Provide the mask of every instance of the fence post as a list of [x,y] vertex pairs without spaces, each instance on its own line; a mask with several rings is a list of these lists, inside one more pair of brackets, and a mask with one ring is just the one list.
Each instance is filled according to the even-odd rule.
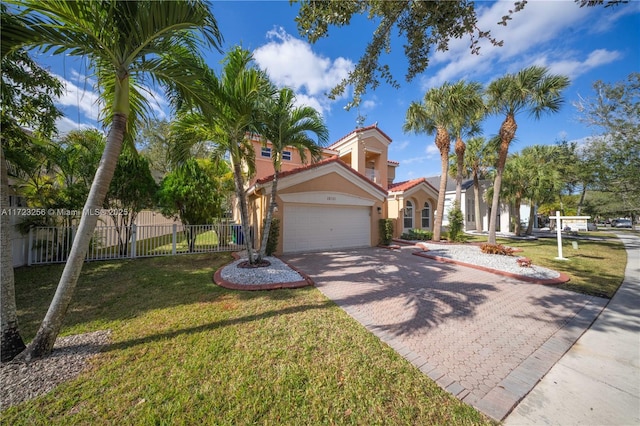
[[30,266],[32,265],[32,258],[33,254],[32,253],[33,245],[32,240],[33,242],[33,228],[29,228],[28,239],[28,248],[27,261],[27,265]]
[[131,225],[131,243],[130,241],[131,246],[130,250],[131,256],[132,259],[136,258],[136,244],[137,226],[135,223]]
[[177,251],[177,225],[174,223],[172,226],[173,230],[172,235],[172,254],[175,255],[176,255]]

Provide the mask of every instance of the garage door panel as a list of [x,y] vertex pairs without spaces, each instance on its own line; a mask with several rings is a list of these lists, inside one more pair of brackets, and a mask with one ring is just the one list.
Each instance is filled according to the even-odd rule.
[[287,204],[285,207],[283,232],[284,252],[293,252],[336,249],[344,248],[370,246],[370,208],[359,206],[334,206]]

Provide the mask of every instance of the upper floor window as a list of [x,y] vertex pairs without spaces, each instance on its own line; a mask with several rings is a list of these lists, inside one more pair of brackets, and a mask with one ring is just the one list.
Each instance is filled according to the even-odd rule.
[[261,150],[261,156],[263,157],[270,158],[271,156],[271,148],[269,147],[262,147]]
[[292,152],[290,151],[283,151],[282,154],[282,159],[286,161],[291,161],[292,157]]

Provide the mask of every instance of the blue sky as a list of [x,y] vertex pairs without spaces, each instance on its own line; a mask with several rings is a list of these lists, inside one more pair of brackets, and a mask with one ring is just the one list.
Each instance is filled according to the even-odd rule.
[[[565,92],[565,103],[558,114],[543,116],[539,122],[525,114],[517,116],[518,130],[511,152],[532,144],[552,144],[562,139],[580,140],[600,132],[579,122],[579,114],[573,105],[579,98],[593,96],[592,83],[599,80],[611,83],[624,80],[632,72],[640,72],[640,2],[609,8],[579,8],[572,0],[556,1],[535,1],[529,1],[523,11],[516,14],[506,28],[496,24],[514,2],[478,2],[479,28],[491,31],[493,36],[504,41],[503,48],[484,44],[479,55],[471,55],[467,38],[451,41],[449,51],[433,53],[428,70],[409,83],[405,81],[406,61],[403,55],[403,39],[393,40],[391,53],[383,57],[402,87],[395,89],[384,84],[363,96],[359,111],[366,118],[365,125],[376,123],[392,140],[388,158],[400,162],[396,175],[396,181],[440,174],[439,155],[433,141],[433,136],[406,134],[401,131],[408,105],[413,101],[419,101],[429,88],[461,79],[487,84],[496,78],[531,65],[545,65],[552,72],[569,76],[572,84]],[[298,6],[287,1],[236,1],[214,1],[212,7],[224,38],[224,51],[238,44],[254,52],[256,61],[278,85],[288,85],[296,90],[299,102],[312,106],[322,113],[329,128],[332,142],[354,130],[358,111],[343,109],[350,99],[349,93],[340,99],[331,101],[325,95],[354,67],[369,41],[375,25],[363,17],[355,17],[348,27],[331,29],[328,37],[311,46],[299,36],[294,20]],[[96,125],[98,105],[86,64],[74,58],[37,53],[34,58],[64,80],[67,90],[58,102],[66,116],[58,123],[61,133],[85,125]],[[489,138],[497,133],[503,117],[490,117],[483,122],[484,135]],[[158,118],[171,116],[161,96],[153,96],[153,89],[150,96]],[[218,67],[223,55],[215,51],[205,53],[209,66]]]

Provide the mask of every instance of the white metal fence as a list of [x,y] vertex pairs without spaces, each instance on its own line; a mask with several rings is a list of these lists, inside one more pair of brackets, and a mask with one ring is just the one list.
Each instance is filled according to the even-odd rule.
[[[241,226],[231,223],[223,222],[218,224],[200,225],[133,225],[129,227],[105,226],[96,226],[85,260],[89,261],[175,255],[179,254],[242,250],[245,240]],[[76,227],[37,227],[31,229],[28,235],[28,265],[66,262],[77,231]]]

